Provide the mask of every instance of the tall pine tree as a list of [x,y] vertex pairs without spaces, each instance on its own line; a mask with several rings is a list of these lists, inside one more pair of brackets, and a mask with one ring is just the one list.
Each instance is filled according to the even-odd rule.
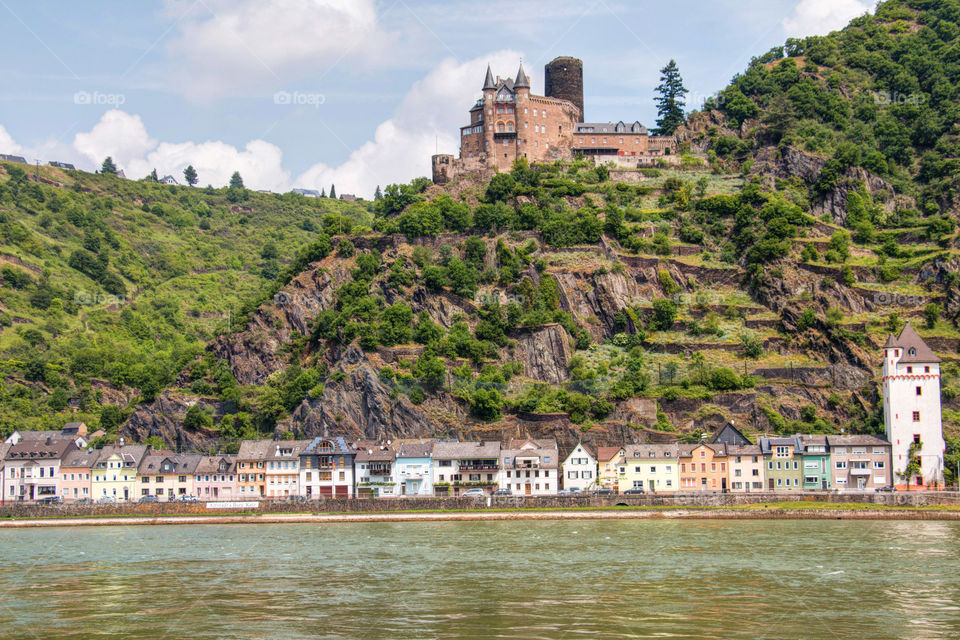
[[188,165],[183,172],[184,178],[189,186],[193,186],[197,184],[198,180],[198,175],[196,171],[192,166],[193,165]]
[[331,185],[330,194],[329,192],[329,197],[333,199],[336,199],[337,195],[336,197],[335,185]]
[[656,88],[657,96],[655,100],[658,110],[657,128],[656,135],[672,135],[685,121],[684,113],[685,97],[688,92],[684,86],[676,63],[672,58],[667,65],[661,71],[661,84]]
[[100,171],[102,174],[117,175],[118,170],[115,164],[110,156],[107,156],[102,163]]
[[383,196],[382,195],[381,189],[379,185],[377,185],[374,195],[374,200],[381,200]]

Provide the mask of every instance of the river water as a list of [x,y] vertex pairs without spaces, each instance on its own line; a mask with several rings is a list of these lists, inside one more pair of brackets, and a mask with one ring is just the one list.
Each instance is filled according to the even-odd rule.
[[0,530],[0,638],[264,638],[674,638],[960,638],[960,523],[904,521],[625,521],[564,521],[148,526]]

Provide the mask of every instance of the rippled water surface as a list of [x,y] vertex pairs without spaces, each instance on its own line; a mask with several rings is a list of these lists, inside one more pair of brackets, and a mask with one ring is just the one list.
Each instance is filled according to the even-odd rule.
[[960,524],[939,522],[763,521],[673,521],[579,521],[151,526],[0,530],[0,636],[7,638],[255,638],[671,638],[960,638]]

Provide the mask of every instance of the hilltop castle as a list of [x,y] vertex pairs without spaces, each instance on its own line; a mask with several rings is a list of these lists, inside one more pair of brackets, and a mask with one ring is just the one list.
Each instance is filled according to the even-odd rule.
[[525,158],[532,162],[550,162],[579,155],[615,158],[618,163],[636,166],[653,164],[657,158],[670,155],[674,144],[673,138],[652,136],[640,122],[594,123],[584,122],[583,61],[569,57],[558,57],[545,66],[545,96],[531,94],[531,82],[521,63],[515,78],[494,77],[489,64],[482,88],[482,95],[469,111],[469,123],[460,129],[461,146],[458,160],[448,153],[433,156],[433,178],[441,185],[460,173],[492,168],[501,171],[509,170],[516,159]]

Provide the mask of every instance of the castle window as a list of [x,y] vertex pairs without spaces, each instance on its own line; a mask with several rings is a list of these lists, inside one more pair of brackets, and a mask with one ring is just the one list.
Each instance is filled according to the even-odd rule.
[[528,108],[525,107],[524,110],[524,114],[527,114],[528,112]]
[[505,113],[505,109],[504,106],[500,105],[499,104],[496,108],[497,115],[498,114],[503,114]]
[[506,113],[509,114],[513,114],[514,112],[514,108],[512,105],[508,105],[506,109]]
[[907,369],[907,374],[912,373],[912,366],[908,366]]
[[547,114],[545,110],[543,110],[542,113],[542,117],[545,118],[547,117]]
[[535,107],[533,110],[533,115],[536,116],[537,116],[537,110]]
[[929,373],[930,371],[930,367],[925,365],[924,370],[925,373]]
[[591,144],[595,144],[596,140],[595,138],[591,138]]
[[912,414],[912,421],[915,422],[920,422],[920,412],[918,411],[913,411]]
[[607,139],[605,136],[603,139],[603,144],[607,144]]
[[920,386],[916,386],[916,396],[921,396],[922,394],[922,387]]
[[497,131],[499,132],[503,132],[505,131],[505,127],[503,123],[498,123],[497,127]]
[[916,354],[916,349],[912,347],[911,347],[908,352],[910,356],[915,356]]
[[619,138],[619,143],[622,144],[624,143],[624,139],[622,138],[623,137]]
[[514,126],[512,122],[508,122],[507,125],[507,131],[509,132],[513,132],[514,130]]
[[579,137],[579,143],[582,144],[583,144],[584,140],[585,139],[581,137],[580,139]]
[[636,138],[635,141],[636,144],[639,144],[640,141],[639,138]]

